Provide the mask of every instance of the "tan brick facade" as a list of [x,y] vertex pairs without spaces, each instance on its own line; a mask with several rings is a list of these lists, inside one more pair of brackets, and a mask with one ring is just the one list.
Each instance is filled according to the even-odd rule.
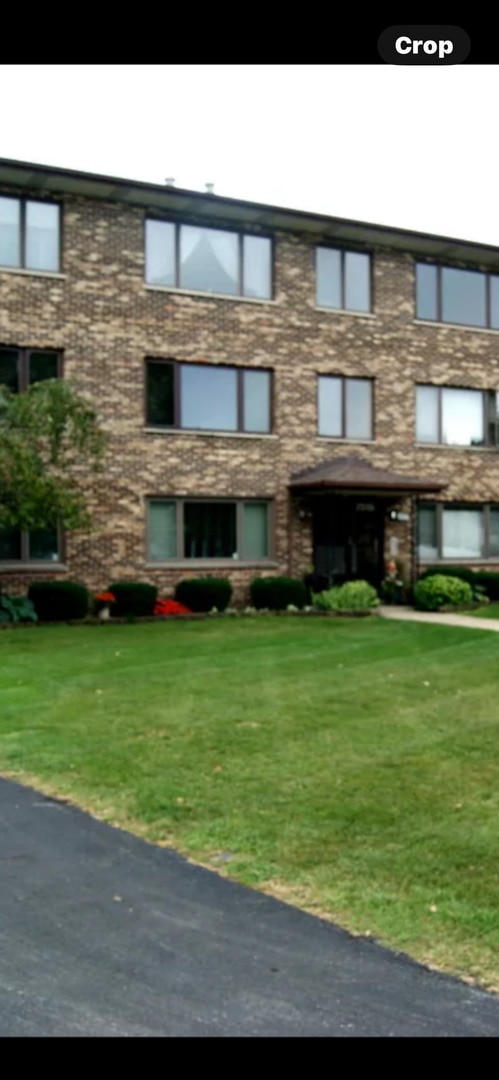
[[[274,298],[271,302],[224,298],[150,287],[144,284],[144,207],[114,201],[60,194],[63,210],[63,273],[50,275],[0,270],[0,345],[60,349],[64,356],[64,372],[96,406],[110,438],[103,473],[87,482],[95,528],[66,537],[64,569],[49,571],[85,581],[93,590],[105,587],[116,577],[156,582],[164,594],[182,577],[208,572],[229,574],[241,599],[250,579],[260,572],[302,574],[313,565],[311,502],[288,492],[291,474],[339,454],[353,453],[379,467],[414,477],[432,477],[449,485],[438,499],[478,503],[499,502],[498,450],[415,445],[415,386],[417,382],[491,390],[499,389],[499,332],[417,322],[415,318],[415,262],[412,254],[371,246],[373,274],[373,315],[357,315],[315,307],[315,237],[277,229],[274,236]],[[145,423],[144,396],[145,357],[151,356],[180,361],[273,369],[273,432],[267,436],[209,434],[148,430]],[[219,497],[268,499],[273,501],[273,556],[268,566],[150,565],[146,550],[146,499],[151,496],[212,498]],[[317,436],[317,374],[363,376],[374,380],[374,441],[356,443]],[[409,572],[413,563],[414,523],[411,499],[398,499],[396,508],[410,513],[409,523],[385,520],[385,555],[402,557]],[[2,585],[17,590],[46,572],[41,567],[0,567]],[[219,210],[214,225],[223,223]]]

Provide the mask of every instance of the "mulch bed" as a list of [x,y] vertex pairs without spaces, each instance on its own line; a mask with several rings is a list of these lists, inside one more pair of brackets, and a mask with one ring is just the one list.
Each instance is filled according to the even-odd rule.
[[231,612],[175,614],[163,616],[142,616],[114,617],[104,620],[94,616],[88,616],[83,619],[74,620],[25,622],[13,623],[0,623],[0,629],[63,625],[70,626],[102,626],[164,622],[179,620],[190,620],[244,618],[250,619],[280,617],[323,618],[364,618],[380,615],[377,609],[335,612],[313,610],[308,612],[303,611],[291,612],[287,611],[249,612],[238,610]]

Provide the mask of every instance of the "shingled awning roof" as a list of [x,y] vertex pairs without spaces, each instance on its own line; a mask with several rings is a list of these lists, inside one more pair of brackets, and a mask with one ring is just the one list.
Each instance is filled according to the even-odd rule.
[[433,479],[402,474],[379,468],[353,455],[330,459],[315,466],[292,475],[289,487],[293,490],[308,489],[351,489],[357,491],[363,490],[373,492],[377,490],[384,493],[403,494],[422,492],[439,492],[448,485]]

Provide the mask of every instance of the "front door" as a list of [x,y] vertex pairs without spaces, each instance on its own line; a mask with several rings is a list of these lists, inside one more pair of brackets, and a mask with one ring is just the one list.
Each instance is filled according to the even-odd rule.
[[366,580],[377,587],[383,578],[383,545],[384,505],[379,499],[368,497],[336,496],[317,499],[317,504],[314,510],[314,548],[316,572],[327,576],[331,583],[340,584],[345,581],[359,579]]

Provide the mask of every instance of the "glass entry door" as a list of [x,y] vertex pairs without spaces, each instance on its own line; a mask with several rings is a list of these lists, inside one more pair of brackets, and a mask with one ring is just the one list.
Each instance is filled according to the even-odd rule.
[[314,548],[316,572],[327,576],[332,584],[340,584],[346,580],[363,579],[378,587],[383,577],[383,547],[384,503],[377,498],[369,497],[336,496],[317,499],[314,511]]

